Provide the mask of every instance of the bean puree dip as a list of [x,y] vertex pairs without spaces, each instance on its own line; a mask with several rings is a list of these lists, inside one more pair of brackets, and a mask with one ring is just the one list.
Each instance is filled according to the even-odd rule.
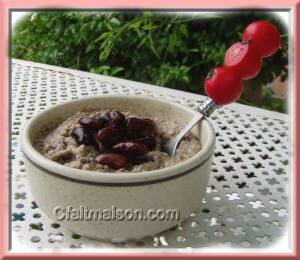
[[176,155],[172,158],[166,153],[161,151],[161,145],[174,136],[184,127],[177,122],[172,120],[168,121],[157,117],[152,117],[148,115],[138,115],[128,111],[106,110],[83,112],[78,112],[51,130],[45,129],[35,143],[35,147],[45,156],[49,159],[69,167],[91,171],[104,172],[139,172],[155,170],[170,166],[186,160],[190,158],[198,152],[201,148],[199,140],[190,133],[182,140],[177,150]]

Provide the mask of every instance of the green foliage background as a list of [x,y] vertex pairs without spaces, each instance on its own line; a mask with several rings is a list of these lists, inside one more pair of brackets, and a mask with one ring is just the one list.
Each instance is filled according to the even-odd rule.
[[203,83],[206,75],[212,68],[222,65],[226,49],[233,43],[241,40],[242,32],[247,25],[253,21],[263,19],[271,22],[278,26],[281,33],[282,43],[282,48],[273,56],[264,60],[263,66],[259,76],[245,84],[247,88],[239,102],[282,112],[286,111],[285,101],[272,97],[272,89],[264,87],[277,76],[281,76],[283,81],[287,76],[287,56],[288,44],[286,30],[276,18],[265,12],[237,12],[229,14],[215,13],[208,13],[204,15],[149,12],[120,12],[116,13],[106,12],[47,12],[31,13],[20,21],[14,29],[12,37],[12,56],[16,58],[60,66],[139,81],[191,92],[204,94]]

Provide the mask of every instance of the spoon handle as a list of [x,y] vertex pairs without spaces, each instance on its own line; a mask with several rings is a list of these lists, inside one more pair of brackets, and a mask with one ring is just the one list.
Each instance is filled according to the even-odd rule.
[[214,102],[214,100],[208,97],[207,97],[205,101],[201,103],[198,107],[198,110],[203,116],[208,117],[218,108],[220,107]]
[[186,133],[190,131],[192,127],[204,117],[204,115],[202,114],[196,114],[182,130],[177,134],[175,139],[177,140],[175,141],[180,141],[185,135]]
[[162,147],[164,151],[170,155],[172,157],[175,155],[176,149],[181,140],[185,135],[188,131],[190,131],[192,127],[204,117],[204,115],[197,113],[189,122],[175,137],[171,139]]
[[208,98],[207,98],[204,102],[199,105],[198,110],[200,113],[201,114],[196,114],[182,130],[178,133],[174,139],[174,142],[179,142],[186,134],[186,133],[190,131],[194,125],[202,120],[203,117],[207,117],[218,107],[212,99]]
[[218,106],[216,104],[211,98],[207,98],[204,102],[199,105],[198,110],[201,113],[197,113],[188,123],[176,136],[176,137],[171,139],[164,145],[163,149],[172,157],[175,155],[176,149],[178,145],[184,136],[199,122],[205,117],[209,116]]

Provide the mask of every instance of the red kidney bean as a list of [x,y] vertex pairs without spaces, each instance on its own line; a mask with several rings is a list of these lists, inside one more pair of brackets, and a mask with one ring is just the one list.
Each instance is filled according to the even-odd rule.
[[142,143],[146,146],[148,150],[153,150],[156,146],[156,141],[155,137],[151,135],[152,136],[147,136],[136,139],[136,141]]
[[76,142],[81,145],[82,144],[86,145],[90,145],[91,143],[91,137],[89,131],[82,127],[79,127],[72,130],[71,135],[74,139],[75,137]]
[[117,170],[122,168],[127,169],[131,168],[131,163],[128,158],[123,155],[114,153],[104,153],[106,154],[101,154],[96,157],[96,162],[100,164],[106,165],[113,169]]
[[123,136],[122,132],[118,127],[108,126],[110,127],[106,127],[100,130],[97,135],[98,140],[105,146],[107,146],[109,147],[114,145],[122,140]]
[[149,157],[144,155],[142,156],[136,157],[131,159],[131,161],[133,165],[137,165],[151,161],[153,161],[153,158],[149,158]]
[[92,133],[92,143],[94,147],[100,154],[104,153],[108,153],[112,151],[109,148],[109,147],[104,146],[98,139],[97,137],[97,133]]
[[127,141],[129,142],[122,142],[113,146],[112,151],[118,153],[122,154],[129,157],[136,157],[141,156],[145,154],[147,150],[146,146],[142,143],[137,142],[133,142]]
[[110,153],[111,151],[111,149],[106,146],[105,146],[100,142],[98,142],[98,152],[101,154],[106,153]]
[[106,119],[105,118],[101,118],[97,119],[90,117],[84,117],[80,118],[79,122],[81,125],[83,127],[89,130],[99,130],[104,127],[106,123]]
[[100,129],[99,130],[107,126],[108,123],[105,117],[99,117],[98,119],[97,117],[98,125],[100,125]]
[[137,118],[131,117],[133,118],[128,118],[126,123],[127,131],[127,132],[129,136],[137,138],[138,137],[155,136],[157,135],[157,131],[155,123],[152,120],[148,119],[143,119]]
[[126,118],[124,117],[126,116],[119,111],[109,111],[111,112],[107,112],[105,115],[106,120],[108,121],[110,125],[121,126],[123,126]]

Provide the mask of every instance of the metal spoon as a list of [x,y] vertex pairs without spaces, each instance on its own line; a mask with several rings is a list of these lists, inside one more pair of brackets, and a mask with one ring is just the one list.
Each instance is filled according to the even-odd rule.
[[208,117],[214,110],[218,108],[218,106],[211,98],[207,98],[204,102],[199,105],[198,109],[199,113],[193,117],[190,121],[175,137],[170,139],[167,143],[162,146],[162,151],[166,152],[167,153],[172,157],[174,157],[177,148],[180,142],[185,135],[194,127],[196,123],[200,122],[204,117]]

